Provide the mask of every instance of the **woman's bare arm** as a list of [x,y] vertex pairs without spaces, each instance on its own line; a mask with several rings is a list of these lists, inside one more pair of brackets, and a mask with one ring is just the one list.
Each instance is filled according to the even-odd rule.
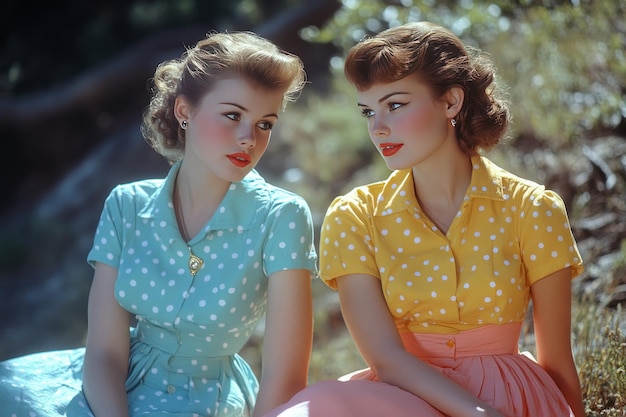
[[266,322],[262,355],[262,376],[254,416],[259,416],[286,402],[295,394],[307,385],[309,363],[312,345],[312,329],[313,323],[312,312],[311,276],[309,270],[287,270],[273,273],[269,279]]
[[125,385],[128,372],[129,350],[129,337],[130,315],[116,301],[114,295],[114,287],[117,276],[117,269],[97,262],[89,296],[88,315],[88,331],[84,367],[83,388],[88,402],[92,410],[97,417],[105,416],[128,417],[128,404]]
[[493,416],[504,417],[503,415],[465,390],[457,384],[405,350],[382,293],[380,281],[373,276],[360,274],[341,276],[337,281],[342,312],[347,325],[363,357],[381,381],[391,384],[410,392],[424,400],[443,413],[451,417]]
[[571,272],[567,267],[540,280],[531,286],[531,294],[533,302],[533,313],[538,363],[548,372],[565,396],[576,417],[585,417],[585,414],[579,380],[572,354],[571,343]]

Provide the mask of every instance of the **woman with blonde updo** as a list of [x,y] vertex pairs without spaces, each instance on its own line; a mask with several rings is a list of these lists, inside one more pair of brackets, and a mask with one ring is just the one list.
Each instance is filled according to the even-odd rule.
[[[310,208],[301,197],[266,182],[254,169],[269,145],[271,131],[286,103],[296,99],[306,80],[301,60],[253,33],[212,33],[178,58],[158,65],[153,80],[153,97],[145,112],[142,133],[151,146],[172,164],[166,178],[146,180],[116,186],[107,197],[88,260],[95,270],[89,299],[87,348],[30,355],[0,363],[0,415],[16,417],[85,416],[107,417],[164,416],[258,416],[284,402],[306,386],[312,336],[311,275],[317,273]],[[262,317],[266,316],[260,382],[239,353]]]
[[[265,417],[383,417],[584,417],[581,390],[570,347],[570,280],[582,272],[582,261],[571,232],[564,203],[557,194],[536,183],[513,175],[482,156],[505,136],[510,117],[506,102],[499,97],[493,66],[486,56],[465,46],[450,30],[424,21],[394,27],[355,45],[347,55],[344,73],[356,89],[357,106],[367,122],[370,138],[392,172],[388,179],[359,187],[335,199],[326,213],[320,237],[320,274],[325,283],[338,291],[344,319],[368,367],[336,380],[313,384]],[[522,323],[532,299],[537,359],[519,352],[518,345]]]

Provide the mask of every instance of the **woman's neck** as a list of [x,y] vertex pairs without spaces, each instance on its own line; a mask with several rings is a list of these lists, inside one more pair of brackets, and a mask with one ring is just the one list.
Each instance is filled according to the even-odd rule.
[[[178,210],[178,216],[182,216],[183,223],[186,229],[184,232],[190,238],[196,235],[202,228],[212,217],[228,190],[230,182],[212,175],[208,172],[200,172],[192,171],[183,161],[176,178],[173,200],[179,205]],[[181,219],[178,219],[180,225]]]
[[462,203],[471,180],[472,169],[471,158],[462,152],[442,160],[430,160],[413,168],[413,179],[417,201],[424,212],[445,234]]

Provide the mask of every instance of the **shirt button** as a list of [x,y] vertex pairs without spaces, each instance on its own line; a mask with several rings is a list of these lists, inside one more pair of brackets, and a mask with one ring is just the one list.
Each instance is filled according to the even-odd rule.
[[455,346],[455,342],[452,340],[448,340],[446,343],[447,347],[450,348],[454,348]]
[[176,388],[172,385],[168,385],[167,388],[167,392],[171,394],[173,394],[176,390]]

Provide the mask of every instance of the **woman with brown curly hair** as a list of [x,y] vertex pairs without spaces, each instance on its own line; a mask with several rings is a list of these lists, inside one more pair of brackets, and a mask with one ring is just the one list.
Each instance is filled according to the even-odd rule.
[[[468,417],[476,416],[537,417],[584,416],[580,386],[570,346],[570,280],[582,272],[582,261],[571,232],[564,204],[559,196],[545,187],[507,172],[482,155],[504,137],[510,118],[506,103],[498,95],[493,66],[486,56],[463,45],[455,35],[439,26],[424,21],[392,28],[360,42],[348,52],[344,72],[357,90],[358,107],[367,121],[371,140],[392,172],[386,180],[361,186],[333,201],[325,217],[320,238],[320,276],[332,288],[338,290],[344,319],[368,367],[334,381],[315,383],[268,416],[321,416]],[[537,359],[519,352],[517,343],[530,300],[533,304]]]
[[[153,78],[154,95],[144,115],[143,136],[173,165],[165,179],[144,180],[116,186],[107,198],[88,258],[95,270],[89,299],[87,348],[27,356],[0,364],[0,415],[5,416],[84,416],[109,417],[158,416],[257,416],[281,404],[306,385],[312,337],[311,274],[316,272],[316,255],[313,245],[313,228],[309,207],[301,197],[267,183],[254,169],[268,147],[271,132],[286,102],[294,100],[304,85],[305,76],[301,60],[252,33],[212,33],[178,58],[159,65]],[[264,315],[266,319],[260,382],[239,353]],[[131,316],[138,320],[129,335]]]

